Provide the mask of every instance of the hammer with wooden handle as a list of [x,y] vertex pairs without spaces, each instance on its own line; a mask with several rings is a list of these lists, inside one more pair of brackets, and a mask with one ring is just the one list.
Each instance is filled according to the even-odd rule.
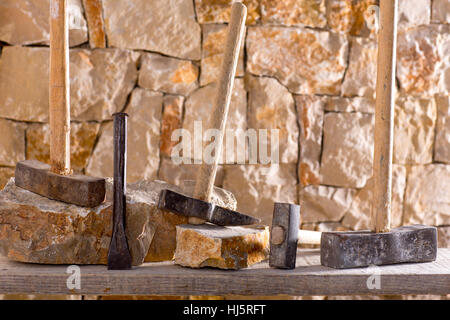
[[239,54],[245,28],[245,22],[247,10],[244,4],[240,2],[235,2],[232,6],[228,34],[220,78],[217,87],[217,92],[215,100],[215,105],[209,127],[219,130],[219,134],[216,151],[211,162],[203,162],[198,171],[196,181],[193,198],[168,190],[163,190],[160,197],[159,207],[173,212],[182,215],[188,216],[190,224],[200,224],[206,221],[225,226],[256,224],[261,220],[240,213],[216,206],[210,202],[219,161],[222,151],[223,139],[226,126],[229,108]]
[[105,200],[105,180],[101,178],[90,177],[82,175],[73,175],[70,166],[70,96],[69,73],[69,40],[67,0],[50,0],[50,70],[49,95],[50,149],[50,158],[51,166],[36,160],[27,160],[17,163],[15,173],[15,184],[20,187],[49,198],[81,206],[92,207],[97,206]]

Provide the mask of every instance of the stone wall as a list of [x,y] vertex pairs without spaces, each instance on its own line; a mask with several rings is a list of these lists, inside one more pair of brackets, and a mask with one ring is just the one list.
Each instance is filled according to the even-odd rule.
[[[280,129],[280,164],[275,166],[235,164],[234,159],[224,158],[215,183],[233,192],[237,197],[239,210],[261,217],[266,224],[270,223],[274,201],[301,202],[303,228],[321,230],[368,229],[370,210],[377,41],[375,31],[368,27],[371,19],[368,9],[376,0],[247,0],[248,13],[246,38],[241,53],[231,105],[228,128],[234,129]],[[112,112],[123,111],[130,113],[128,178],[130,182],[142,179],[162,179],[174,183],[195,176],[196,164],[173,165],[169,157],[176,143],[170,140],[173,131],[178,128],[193,130],[195,120],[206,120],[210,115],[215,86],[221,63],[231,0],[70,0],[70,39],[72,131],[72,164],[75,171],[100,176],[112,176]],[[400,9],[394,154],[393,191],[393,225],[420,223],[440,226],[440,246],[449,246],[450,223],[450,0],[400,0]],[[48,91],[48,0],[2,0],[0,6],[0,186],[13,174],[15,162],[25,159],[49,160]]]

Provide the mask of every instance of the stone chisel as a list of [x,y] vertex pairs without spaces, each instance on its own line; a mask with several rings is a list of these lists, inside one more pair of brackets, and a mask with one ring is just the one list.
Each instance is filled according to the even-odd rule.
[[189,197],[185,195],[168,190],[162,190],[160,198],[159,207],[181,215],[188,216],[190,224],[201,224],[207,221],[218,225],[225,226],[249,225],[261,222],[260,220],[240,213],[217,206],[211,203],[211,198],[219,160],[222,152],[223,138],[226,126],[228,113],[239,54],[245,28],[245,23],[247,11],[246,6],[240,2],[234,2],[231,9],[231,14],[228,35],[224,54],[221,74],[217,88],[217,92],[215,100],[215,104],[209,128],[218,129],[220,133],[217,143],[217,148],[211,163],[202,163],[198,171],[196,181],[193,197]]
[[114,171],[113,194],[113,228],[111,241],[108,254],[108,270],[127,270],[131,269],[132,259],[128,245],[126,234],[126,178],[127,124],[127,119],[128,115],[125,113],[116,113],[113,115],[114,121]]
[[73,174],[70,165],[70,96],[69,73],[69,41],[67,0],[50,0],[50,65],[49,98],[49,119],[51,132],[50,141],[50,165],[34,160],[25,160],[17,163],[15,171],[15,182],[17,186],[51,199],[86,207],[96,207],[105,200],[105,179],[82,175]]
[[380,0],[380,26],[378,46],[377,77],[375,119],[375,137],[373,169],[374,185],[372,204],[372,232],[367,231],[343,232],[326,232],[322,234],[321,243],[321,261],[322,265],[335,268],[350,268],[399,263],[426,262],[435,261],[437,253],[437,228],[421,225],[405,226],[390,230],[393,141],[394,105],[397,28],[398,8],[398,0]]

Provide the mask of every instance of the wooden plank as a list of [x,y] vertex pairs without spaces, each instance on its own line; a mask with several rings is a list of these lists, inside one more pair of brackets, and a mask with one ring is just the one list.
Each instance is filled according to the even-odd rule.
[[299,296],[304,295],[403,294],[433,294],[442,295],[450,293],[450,249],[439,249],[437,260],[429,263],[395,265],[376,267],[380,276],[380,289],[369,289],[367,285],[368,278],[373,275],[374,267],[354,269],[338,270],[320,266],[320,250],[302,250],[298,252],[297,265],[295,270],[270,269],[267,262],[258,264],[248,269],[236,271],[229,271],[213,269],[191,269],[177,266],[170,262],[145,264],[132,270],[114,270],[108,271],[106,266],[81,266],[81,289],[68,290],[66,283],[69,276],[66,272],[68,266],[55,266],[26,264],[9,261],[5,258],[0,258],[0,294],[81,294],[104,295],[254,295],[262,296],[289,295]]

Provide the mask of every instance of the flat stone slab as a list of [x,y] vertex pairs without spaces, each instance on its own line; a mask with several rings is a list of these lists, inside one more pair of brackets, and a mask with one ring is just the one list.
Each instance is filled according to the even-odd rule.
[[375,233],[368,231],[340,232],[326,232],[322,233],[321,242],[321,264],[329,267],[341,269],[348,268],[365,267],[371,265],[382,265],[402,263],[423,262],[430,262],[436,260],[437,250],[437,228],[420,225],[413,225],[411,226],[405,226],[393,229],[389,232],[381,233]]
[[269,231],[268,227],[255,227],[251,228],[241,227],[223,227],[210,224],[196,225],[191,225],[185,224],[176,226],[177,232],[177,244],[174,257],[175,263],[182,266],[194,268],[211,267],[222,269],[237,269],[246,268],[254,264],[267,259],[269,254]]

